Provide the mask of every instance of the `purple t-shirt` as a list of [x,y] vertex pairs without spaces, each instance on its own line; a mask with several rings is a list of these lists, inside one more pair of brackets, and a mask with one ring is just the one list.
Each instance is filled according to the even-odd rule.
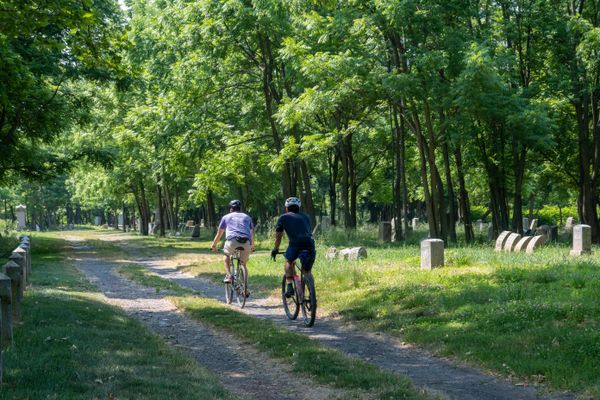
[[253,226],[252,220],[247,214],[240,212],[232,212],[222,217],[220,224],[218,229],[225,229],[226,231],[225,236],[226,240],[232,240],[233,238],[240,237],[251,239],[251,237]]

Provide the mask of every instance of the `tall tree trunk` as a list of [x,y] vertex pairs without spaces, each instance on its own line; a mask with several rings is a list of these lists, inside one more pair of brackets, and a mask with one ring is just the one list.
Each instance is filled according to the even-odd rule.
[[456,226],[456,218],[455,197],[451,173],[448,141],[445,137],[442,146],[445,173],[446,185],[448,193],[448,201],[449,219],[448,223],[450,240],[451,242],[456,243],[457,241]]
[[163,198],[162,193],[162,189],[159,174],[156,177],[157,182],[156,183],[157,203],[158,207],[159,229],[159,237],[165,237],[165,214]]
[[523,199],[522,195],[526,157],[527,150],[526,146],[518,142],[517,138],[513,138],[512,148],[513,146],[514,172],[514,186],[513,209],[512,230],[521,234],[529,227],[523,227],[523,215],[522,211],[523,205]]
[[214,202],[213,195],[212,191],[209,190],[207,194],[206,211],[206,216],[207,218],[206,225],[212,229],[216,229],[217,225],[217,217],[215,211],[215,207]]
[[310,182],[310,177],[307,164],[306,164],[305,160],[299,160],[300,168],[301,172],[305,199],[303,207],[305,212],[310,216],[312,228],[316,224],[314,204]]
[[474,233],[470,213],[470,203],[468,193],[466,189],[462,159],[462,153],[460,144],[458,143],[455,147],[455,157],[459,186],[459,196],[460,200],[459,202],[461,209],[462,220],[464,227],[466,243],[471,244],[474,240]]
[[403,146],[404,142],[404,128],[399,122],[398,111],[395,105],[392,105],[393,135],[393,145],[392,147],[394,155],[394,209],[393,215],[396,217],[395,230],[396,228],[396,240],[403,239],[405,238],[404,232],[405,232],[402,221],[406,222],[404,195],[405,187],[403,183],[405,179]]
[[350,206],[349,191],[350,181],[349,174],[350,174],[349,170],[347,150],[343,138],[339,144],[342,167],[341,192],[341,196],[344,213],[344,225],[345,229],[351,229],[351,224]]
[[338,169],[339,159],[339,150],[337,146],[332,149],[328,150],[329,181],[329,189],[330,211],[331,224],[334,226],[336,225],[336,217],[337,197],[337,193],[336,189],[339,167]]

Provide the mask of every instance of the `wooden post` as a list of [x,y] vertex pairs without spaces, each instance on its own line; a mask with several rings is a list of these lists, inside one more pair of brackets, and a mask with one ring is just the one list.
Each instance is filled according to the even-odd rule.
[[10,277],[0,272],[0,309],[1,314],[0,325],[0,343],[2,348],[8,347],[12,342],[12,291],[11,289],[12,285]]
[[11,299],[13,319],[15,321],[19,321],[21,312],[20,307],[20,300],[21,302],[20,294],[21,290],[22,280],[21,266],[9,260],[3,267],[3,271],[11,280]]

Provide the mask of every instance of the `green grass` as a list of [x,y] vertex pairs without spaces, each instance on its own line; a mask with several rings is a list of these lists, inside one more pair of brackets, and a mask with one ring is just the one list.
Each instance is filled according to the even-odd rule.
[[4,353],[4,383],[0,392],[0,399],[163,399],[167,398],[188,399],[222,399],[233,398],[210,373],[198,366],[194,360],[167,345],[159,338],[117,309],[104,303],[101,297],[61,255],[62,242],[38,233],[32,240],[33,258],[33,287],[27,290],[23,310],[23,322],[15,330],[14,346]]
[[[556,390],[569,390],[590,398],[600,398],[600,308],[600,255],[596,246],[592,256],[570,258],[568,244],[549,245],[533,254],[495,252],[491,244],[447,248],[445,254],[446,267],[429,272],[419,270],[419,249],[417,245],[385,244],[377,242],[372,231],[364,230],[349,238],[341,238],[339,230],[320,239],[314,272],[319,300],[319,317],[335,315],[369,330],[382,331],[427,348],[439,354],[451,356],[518,381],[533,384],[541,382]],[[276,264],[271,261],[267,251],[259,251],[249,261],[249,284],[254,296],[277,295],[283,270],[282,259]],[[204,258],[184,268],[196,274],[219,282],[224,272],[220,256],[206,257],[207,242],[165,243],[165,256],[174,256],[182,251],[195,252]],[[326,261],[323,255],[330,244],[356,245],[370,242],[368,259],[360,262]],[[129,245],[143,246],[145,241]],[[177,246],[188,246],[183,251]],[[263,248],[270,248],[265,241]]]
[[377,367],[346,356],[335,350],[324,347],[302,335],[291,332],[270,321],[261,320],[235,311],[215,300],[193,296],[193,291],[171,283],[162,278],[143,269],[139,269],[133,266],[126,266],[123,271],[136,282],[149,287],[163,287],[173,285],[178,287],[171,290],[178,295],[169,298],[180,308],[193,317],[218,329],[234,335],[248,344],[269,355],[291,365],[294,371],[314,379],[321,383],[348,390],[360,390],[369,397],[375,396],[380,399],[423,399],[430,398],[418,392],[407,379],[381,370]]

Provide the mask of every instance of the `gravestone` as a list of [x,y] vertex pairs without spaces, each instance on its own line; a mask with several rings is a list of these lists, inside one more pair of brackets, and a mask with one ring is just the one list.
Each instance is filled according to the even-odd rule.
[[379,240],[383,241],[384,242],[390,242],[392,233],[391,222],[385,221],[381,221],[379,225]]
[[367,259],[367,252],[366,248],[362,247],[355,247],[353,248],[346,248],[341,250],[337,253],[337,257],[346,260],[351,260],[355,261],[361,259]]
[[19,321],[21,312],[20,306],[21,298],[22,273],[21,268],[19,265],[11,261],[10,261],[3,265],[3,273],[11,279],[11,293],[12,315],[14,321]]
[[421,242],[421,269],[429,270],[440,267],[444,267],[444,241],[440,239],[426,239]]
[[119,229],[122,229],[124,224],[124,217],[123,213],[119,213],[117,218],[118,220],[118,225]]
[[578,224],[573,227],[573,242],[572,249],[569,254],[572,256],[578,256],[591,253],[591,227],[588,225]]
[[493,224],[489,224],[488,229],[487,235],[488,237],[488,241],[490,241],[494,240],[495,236],[494,233]]
[[413,230],[416,230],[419,223],[419,218],[416,218],[416,217],[412,219],[412,223],[411,225]]
[[314,228],[312,232],[312,236],[315,237],[319,234],[321,233],[321,223],[317,223]]
[[17,230],[22,230],[26,229],[26,206],[24,205],[17,205],[15,208],[16,212],[17,222]]
[[97,226],[101,225],[101,218],[100,216],[96,216],[94,219],[94,224]]
[[506,242],[509,236],[509,235],[513,233],[509,231],[503,231],[498,237],[496,240],[495,251],[500,251],[503,249]]
[[19,288],[20,292],[19,293],[19,299],[21,300],[23,299],[24,291],[26,285],[27,279],[27,266],[25,257],[19,252],[13,251],[9,257],[9,260],[20,266],[21,274],[21,284]]
[[533,219],[530,224],[529,229],[532,231],[536,230],[538,225],[538,219]]
[[200,223],[200,227],[205,227],[205,223],[204,219],[201,219]]
[[503,247],[504,251],[509,252],[513,252],[516,245],[521,238],[521,235],[517,233],[510,233],[507,238]]
[[40,232],[41,230],[40,226],[37,224],[35,226],[37,232]]
[[323,231],[327,231],[331,229],[331,218],[328,216],[323,216],[321,219],[321,228]]
[[541,247],[545,242],[545,236],[541,235],[537,235],[532,237],[532,238],[527,245],[526,249],[526,253],[530,254],[534,252],[537,248]]
[[199,240],[200,236],[200,226],[197,224],[195,224],[191,236],[192,240]]
[[1,312],[0,333],[1,347],[6,348],[11,344],[13,335],[12,324],[12,285],[10,277],[0,272],[0,304]]
[[529,218],[527,217],[523,217],[522,222],[523,230],[526,231],[528,230],[530,225],[529,222]]
[[482,219],[478,219],[476,222],[476,226],[478,227],[478,230],[480,233],[483,232],[484,228],[483,220]]
[[538,228],[537,229],[536,233],[539,235],[545,236],[544,237],[544,242],[546,243],[550,242],[550,226],[548,225],[543,225]]
[[573,232],[572,231],[574,224],[574,218],[572,217],[568,217],[566,220],[565,226],[565,230],[569,232]]
[[514,252],[521,252],[526,250],[527,246],[529,243],[533,238],[533,236],[524,236],[518,241],[514,249]]
[[154,233],[154,224],[150,222],[148,224],[148,234],[151,235]]
[[331,260],[335,259],[337,256],[337,252],[338,252],[336,247],[332,246],[333,247],[329,247],[326,251],[325,256],[326,259]]

